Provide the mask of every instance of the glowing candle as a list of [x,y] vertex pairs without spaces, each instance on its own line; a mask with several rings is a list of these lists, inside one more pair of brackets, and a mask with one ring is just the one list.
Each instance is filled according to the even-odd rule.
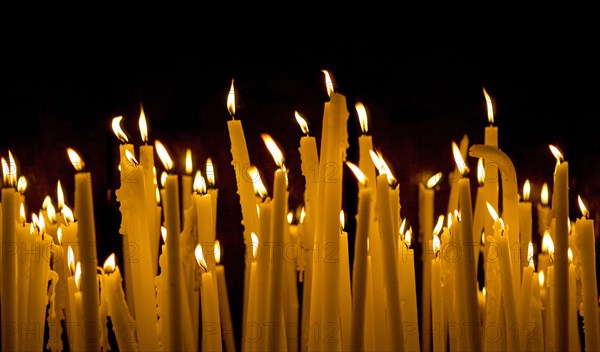
[[412,233],[412,228],[409,228],[404,235],[404,240],[398,242],[399,278],[399,282],[401,298],[403,302],[404,318],[403,322],[404,330],[405,342],[404,346],[406,351],[420,351],[419,327],[418,320],[414,264],[414,250],[410,248]]
[[523,268],[521,288],[521,296],[520,315],[519,319],[520,323],[521,349],[524,352],[529,342],[528,336],[529,338],[528,330],[530,323],[529,319],[532,305],[536,303],[531,302],[532,290],[532,285],[534,269],[533,258],[533,246],[531,242],[528,242],[528,246],[526,259],[529,264],[527,267]]
[[73,351],[79,351],[84,350],[84,327],[82,326],[83,318],[82,298],[80,289],[81,285],[81,265],[79,261],[75,266],[71,260],[70,263],[70,269],[72,274],[68,279],[68,292],[70,299],[71,320],[69,326],[71,329],[69,337],[69,342]]
[[[488,158],[483,158],[485,174],[484,184],[485,202],[489,202],[495,209],[498,209],[499,186],[500,182],[498,171],[498,165],[496,161]],[[498,128],[493,125],[494,121],[494,108],[492,100],[485,88],[482,88],[486,103],[486,107],[489,126],[485,127],[485,131],[484,144],[491,147],[498,147]],[[484,216],[484,224],[486,237],[492,235],[494,232],[493,228],[494,222],[489,216]],[[511,231],[515,231],[513,230],[511,224]]]
[[205,172],[206,174],[207,188],[207,192],[212,202],[212,208],[214,232],[216,235],[217,214],[217,210],[218,190],[216,186],[215,175],[215,170],[214,165],[210,156],[206,161],[206,168]]
[[81,287],[82,321],[85,337],[83,341],[83,346],[86,351],[95,351],[100,349],[100,337],[99,331],[101,331],[98,312],[99,300],[98,284],[96,271],[97,265],[96,240],[91,172],[84,172],[84,162],[73,149],[68,148],[67,152],[72,164],[76,170],[75,179],[75,213],[78,223],[78,229],[77,236],[80,249],[81,263]]
[[[218,294],[219,308],[221,323],[221,328],[226,352],[236,352],[233,327],[231,316],[226,278],[224,265],[220,263],[222,252],[222,248],[218,240],[215,241],[214,251],[215,259],[217,264],[216,269],[218,288]],[[254,262],[250,264],[255,264]]]
[[[477,176],[478,186],[477,190],[473,216],[473,240],[474,244],[479,242],[479,236],[482,235],[482,242],[485,243],[484,223],[487,213],[485,206],[485,197],[484,188],[485,172],[483,159],[479,157],[477,165]],[[476,246],[476,250],[474,251],[475,265],[477,271],[478,263],[479,252]],[[485,271],[485,257],[483,263]]]
[[345,223],[343,209],[340,213],[340,223],[341,227],[340,242],[340,279],[339,286],[340,308],[340,320],[342,343],[343,350],[350,350],[353,345],[351,344],[352,314],[352,301],[350,277],[350,268],[348,248],[348,235],[344,228]]
[[540,203],[538,203],[537,208],[538,232],[542,237],[545,231],[549,230],[549,221],[551,217],[550,207],[548,206],[549,196],[548,184],[544,181],[540,194]]
[[17,179],[16,176],[15,164],[12,155],[9,150],[9,164],[3,157],[1,160],[3,171],[4,186],[2,190],[2,281],[1,295],[2,303],[1,315],[2,325],[1,329],[2,335],[2,350],[6,351],[17,350],[19,333],[18,330],[18,316],[19,298],[15,289],[18,283],[17,276],[18,254],[16,244],[17,207],[18,195],[14,187]]
[[569,349],[568,308],[569,297],[568,270],[568,244],[569,232],[568,228],[569,218],[568,189],[569,185],[568,162],[564,161],[562,154],[554,145],[549,146],[557,161],[554,178],[554,189],[552,205],[552,209],[555,221],[554,250],[554,280],[555,294],[553,304],[553,308],[555,311],[555,349],[563,351]]
[[187,148],[185,156],[185,173],[181,177],[182,198],[181,199],[182,208],[185,212],[191,205],[192,189],[193,180],[191,175],[193,171],[193,165],[191,149]]
[[[184,337],[183,329],[181,323],[183,314],[182,309],[182,303],[180,298],[181,284],[181,259],[179,242],[180,226],[180,211],[178,178],[176,174],[169,174],[165,181],[165,197],[163,197],[165,225],[168,234],[166,243],[167,261],[165,267],[160,267],[167,272],[166,288],[168,300],[166,302],[167,306],[166,311],[167,320],[163,322],[162,327],[168,329],[168,346],[162,346],[167,350],[177,351],[183,349]],[[155,148],[167,172],[172,172],[173,168],[173,163],[166,149],[160,141],[155,140]]]
[[[197,194],[194,196],[197,224],[198,243],[202,245],[204,253],[209,253],[205,257],[207,268],[214,273],[216,264],[214,255],[211,254],[214,252],[214,245],[216,238],[214,223],[215,220],[212,211],[212,204],[211,195],[206,193],[207,190],[204,178],[198,170],[194,179],[194,190]],[[216,286],[216,276],[214,276],[215,284]]]
[[522,248],[521,249],[521,263],[525,265],[529,263],[528,254],[528,245],[532,240],[532,205],[529,199],[531,186],[530,185],[529,180],[526,180],[523,187],[523,196],[522,201],[519,202],[519,228],[521,233],[520,238]]
[[447,338],[444,311],[444,302],[442,294],[442,280],[440,264],[440,241],[438,235],[434,234],[431,243],[433,250],[435,254],[435,258],[431,260],[431,280],[432,296],[431,306],[432,312],[431,329],[439,333],[432,334],[433,350],[442,352],[446,351]]
[[[458,208],[458,191],[456,186],[458,182],[461,178],[460,172],[455,165],[455,169],[450,173],[448,178],[450,186],[450,191],[448,201],[447,213],[451,213]],[[466,154],[468,147],[469,140],[467,135],[464,135],[459,144],[460,153],[463,160],[466,158]]]
[[213,273],[208,270],[202,249],[202,245],[198,244],[195,251],[196,259],[202,271],[201,278],[201,292],[202,314],[202,351],[222,351],[221,336],[221,325],[219,313],[219,306],[217,290],[212,277]]
[[583,293],[583,316],[585,339],[585,350],[588,351],[600,350],[600,342],[598,308],[597,298],[598,296],[597,286],[595,246],[594,221],[587,218],[589,213],[580,197],[578,197],[579,203],[583,216],[576,221],[576,244],[579,251],[579,267],[581,271],[581,282]]

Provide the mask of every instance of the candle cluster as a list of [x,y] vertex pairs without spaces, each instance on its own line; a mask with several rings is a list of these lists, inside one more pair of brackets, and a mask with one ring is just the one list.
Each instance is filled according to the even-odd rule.
[[[320,140],[310,135],[307,119],[296,111],[295,118],[303,134],[299,141],[301,170],[288,169],[284,152],[270,134],[260,134],[275,166],[269,195],[258,168],[251,161],[241,120],[237,119],[235,87],[232,80],[226,104],[231,119],[227,123],[234,169],[244,234],[226,234],[245,244],[240,341],[236,343],[221,246],[217,236],[217,193],[213,161],[207,158],[204,171],[195,170],[190,148],[185,155],[185,173],[178,174],[169,150],[159,139],[149,145],[148,124],[142,107],[138,121],[142,144],[136,149],[121,126],[122,116],[111,119],[112,129],[118,141],[120,186],[115,193],[121,215],[119,232],[124,246],[98,265],[92,176],[79,153],[69,147],[65,153],[75,170],[74,211],[65,203],[65,191],[57,181],[56,208],[48,195],[40,211],[27,216],[24,192],[28,181],[19,177],[13,153],[1,158],[3,182],[0,218],[0,280],[1,342],[3,351],[109,351],[349,351],[483,351],[600,350],[600,335],[594,226],[582,197],[577,198],[583,216],[572,223],[569,218],[569,166],[562,153],[554,144],[548,147],[556,159],[552,193],[544,183],[534,232],[530,182],[526,179],[520,196],[516,169],[508,155],[499,148],[492,98],[483,89],[489,120],[483,144],[470,145],[467,136],[451,145],[455,166],[448,176],[450,190],[446,208],[439,212],[433,199],[444,173],[429,175],[418,187],[417,233],[403,214],[400,187],[387,157],[375,148],[369,131],[367,109],[360,101],[355,106],[362,133],[358,138],[358,161],[347,160],[349,111],[346,97],[337,90],[328,71],[323,71],[329,100],[324,105]],[[305,178],[301,207],[290,210],[289,177]],[[345,231],[344,201],[357,203],[354,233]],[[342,183],[345,176],[358,182],[357,200],[347,199]],[[472,188],[469,160],[477,160],[477,187]],[[415,244],[420,245],[420,258],[415,255]]]

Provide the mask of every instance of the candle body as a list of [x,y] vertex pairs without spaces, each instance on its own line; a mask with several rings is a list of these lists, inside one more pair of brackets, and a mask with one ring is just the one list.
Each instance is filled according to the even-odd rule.
[[426,188],[425,184],[419,182],[418,209],[419,231],[419,242],[422,243],[424,249],[421,256],[422,268],[422,280],[421,299],[422,315],[421,334],[423,350],[427,351],[431,349],[431,272],[431,260],[429,254],[432,247],[425,247],[432,239],[433,232],[434,200],[434,190]]
[[431,259],[431,281],[432,293],[431,295],[432,299],[431,303],[432,321],[431,328],[434,333],[432,333],[433,350],[442,352],[446,351],[447,338],[444,311],[444,305],[442,293],[442,281],[440,265],[440,258]]
[[19,334],[18,329],[18,314],[19,300],[16,289],[18,283],[17,278],[18,255],[16,232],[16,218],[17,214],[15,205],[17,201],[17,192],[12,188],[2,188],[2,276],[1,301],[2,307],[1,311],[2,319],[2,350],[6,351],[17,350],[18,338]]
[[156,207],[156,192],[157,186],[154,181],[156,181],[153,170],[155,166],[154,161],[154,147],[150,145],[141,145],[139,148],[140,164],[143,168],[143,179],[145,194],[144,202],[146,209],[146,215],[148,218],[148,225],[149,229],[147,241],[149,241],[151,253],[152,273],[156,274],[158,265],[158,254],[160,230],[160,212],[158,216],[155,209]]
[[119,268],[117,266],[114,272],[105,274],[103,283],[108,307],[108,314],[111,318],[112,326],[118,345],[120,351],[138,351],[138,343],[136,331],[136,322],[130,314],[127,305],[122,287],[122,279]]
[[518,341],[518,321],[516,300],[514,296],[513,280],[511,276],[511,260],[512,256],[510,255],[507,234],[501,235],[497,234],[498,242],[501,255],[500,260],[502,291],[502,295],[507,332],[506,340],[508,350],[518,350],[519,346]]
[[532,289],[533,267],[528,266],[523,268],[521,290],[521,299],[519,323],[520,323],[520,337],[521,345],[520,347],[523,352],[527,348],[528,344],[531,344],[530,337],[528,330],[530,323],[529,319],[531,310],[531,305],[536,304],[531,302]]
[[[221,331],[223,335],[223,339],[225,344],[225,350],[228,352],[236,352],[233,327],[231,317],[231,313],[227,288],[225,272],[225,267],[220,264],[216,266],[216,270],[218,286],[218,293],[219,309],[221,324]],[[255,265],[255,262],[250,264]]]
[[352,346],[351,342],[352,318],[352,297],[351,292],[350,269],[348,246],[348,232],[342,231],[340,238],[340,279],[339,286],[340,308],[340,318],[342,345],[343,350],[350,350]]
[[555,294],[553,304],[553,308],[555,311],[555,349],[564,351],[569,349],[568,309],[569,305],[568,274],[568,240],[569,236],[568,227],[569,218],[568,195],[568,162],[563,162],[556,167],[554,183],[554,190],[552,206],[555,218],[554,253],[554,280]]
[[203,335],[202,340],[202,351],[222,351],[221,338],[221,325],[220,321],[218,297],[211,272],[202,273],[202,286],[201,290],[202,304],[202,331]]
[[192,176],[187,174],[181,176],[181,209],[185,211],[186,210],[191,206],[192,192]]
[[[485,201],[490,203],[495,209],[499,209],[498,205],[499,189],[500,179],[498,173],[498,165],[494,160],[488,159],[484,159],[484,166],[485,174],[484,185]],[[484,144],[491,147],[498,147],[498,127],[490,125],[485,128],[484,137]],[[494,220],[486,214],[484,217],[484,227],[486,236],[493,235],[494,231],[493,228]]]
[[538,203],[537,208],[538,231],[538,232],[541,238],[542,237],[543,239],[543,235],[546,230],[549,230],[549,219],[551,216],[550,207],[546,205],[539,204]]
[[532,242],[532,205],[530,201],[519,202],[519,217],[520,241],[521,247],[520,251],[521,255],[521,264],[524,268],[529,265],[529,258],[527,257],[528,251],[528,246],[529,242]]
[[405,244],[399,241],[398,245],[399,275],[398,280],[399,282],[403,313],[403,335],[405,339],[404,347],[406,351],[421,351],[420,347],[418,318],[416,294],[416,289],[414,267],[414,250],[407,248]]

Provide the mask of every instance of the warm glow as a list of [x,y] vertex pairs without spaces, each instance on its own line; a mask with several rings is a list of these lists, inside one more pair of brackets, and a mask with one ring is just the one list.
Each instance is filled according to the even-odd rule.
[[227,99],[227,108],[232,118],[236,117],[235,116],[235,96],[234,79],[232,79],[231,84],[230,90]]
[[263,133],[262,132],[261,136],[267,148],[271,154],[277,166],[281,168],[283,166],[284,158],[280,148],[278,147],[276,143],[269,134]]
[[439,172],[429,178],[426,184],[427,189],[431,189],[437,185],[440,181],[442,177],[442,172]]
[[383,169],[383,165],[381,160],[379,156],[375,151],[371,150],[369,152],[374,165],[377,169],[379,173],[379,174],[383,174],[386,171]]
[[487,291],[485,285],[482,290],[482,295],[485,297],[483,298],[487,298]]
[[113,252],[105,261],[103,266],[104,272],[108,274],[114,272],[115,270],[116,264],[115,259],[115,255]]
[[478,159],[477,168],[477,177],[478,183],[481,187],[484,183],[485,179],[485,170],[484,163],[482,158],[480,158]]
[[439,236],[434,234],[433,237],[432,245],[434,253],[435,254],[437,254],[440,250],[441,246],[441,242]]
[[524,184],[523,189],[523,199],[525,202],[529,201],[531,188],[529,180],[527,179]]
[[221,249],[220,242],[219,240],[215,240],[214,247],[214,253],[216,264],[220,264],[221,256]]
[[168,177],[168,175],[164,170],[161,174],[161,181],[160,179],[161,187],[163,188],[165,187],[166,181]]
[[[30,234],[32,234],[35,230],[35,229],[39,228],[39,221],[38,216],[34,213],[32,213],[32,219],[30,229]],[[23,204],[21,202],[21,206],[24,210]],[[23,214],[21,218],[23,219],[25,218]],[[24,212],[23,213],[24,215]]]
[[152,167],[153,175],[153,182],[156,186],[157,184],[157,171],[155,166]]
[[366,186],[367,182],[367,179],[363,172],[361,171],[359,167],[352,163],[346,160],[346,164],[354,174],[357,179],[362,186]]
[[406,218],[404,218],[401,223],[399,229],[399,234],[402,235],[405,231],[406,222]]
[[498,214],[494,207],[488,202],[486,202],[487,208],[490,215],[493,219],[495,221],[497,221],[499,218]]
[[59,227],[57,229],[57,236],[58,244],[61,245],[62,245],[62,235],[63,237],[62,230],[62,229],[63,228]]
[[206,183],[204,178],[201,174],[200,170],[197,170],[194,179],[193,184],[193,188],[194,192],[201,194],[206,194]]
[[173,168],[173,162],[169,154],[164,146],[159,140],[155,140],[155,147],[158,155],[164,167],[167,171],[171,171]]
[[340,225],[342,230],[344,229],[345,225],[345,215],[343,210],[341,210],[339,215]]
[[199,244],[198,243],[195,249],[195,255],[198,265],[204,269],[204,271],[208,271],[207,266],[203,253],[202,246]]
[[408,248],[410,248],[412,237],[412,227],[409,227],[409,228],[406,232],[404,236],[404,241]]
[[382,173],[386,174],[388,182],[390,186],[395,187],[397,183],[397,181],[391,171],[384,159],[382,154],[378,151],[377,154],[381,160],[382,168],[385,171]]
[[450,229],[452,228],[453,221],[452,217],[452,213],[448,213],[447,220],[447,228]]
[[556,159],[557,160],[557,164],[560,164],[564,159],[563,155],[558,148],[553,145],[549,145],[549,147],[552,153]]
[[125,156],[128,162],[132,165],[138,165],[139,163],[136,159],[134,155],[127,149],[125,151]]
[[303,206],[301,209],[299,223],[302,224],[303,224],[306,214],[305,209]]
[[77,262],[75,269],[74,276],[75,283],[78,290],[80,289],[81,271],[81,266],[80,262]]
[[544,271],[540,271],[538,277],[538,281],[540,288],[543,287],[544,287],[545,282],[545,278]]
[[534,262],[534,252],[533,245],[531,241],[529,241],[528,245],[527,254],[527,258],[529,265],[532,269],[535,269]]
[[45,225],[45,220],[43,215],[41,211],[40,210],[38,217],[39,219],[38,224],[39,232],[43,234],[44,233],[46,232]]
[[286,219],[288,223],[289,224],[291,225],[293,221],[293,214],[290,210],[290,212],[288,212]]
[[192,149],[186,149],[185,164],[185,172],[187,175],[191,175],[193,171],[192,155],[191,150]]
[[23,203],[20,203],[19,215],[20,221],[23,225],[26,223],[26,217],[24,205]]
[[549,200],[549,193],[548,184],[546,183],[544,183],[542,187],[541,194],[541,201],[542,205],[547,205]]
[[457,167],[461,176],[464,175],[467,169],[466,165],[462,156],[459,148],[456,142],[452,141],[452,146],[453,154],[455,161]]
[[252,246],[253,258],[256,259],[257,255],[258,245],[259,247],[259,241],[257,235],[253,232],[252,231],[251,236]]
[[572,263],[573,259],[573,253],[571,248],[569,246],[568,251],[568,259],[569,263]]
[[355,107],[357,112],[360,125],[362,133],[365,134],[368,132],[368,121],[366,109],[364,105],[360,102],[356,102]]
[[66,223],[69,224],[74,221],[74,217],[73,212],[67,205],[63,205],[61,212]]
[[121,119],[122,121],[122,116],[119,116],[112,119],[112,129],[114,133],[117,137],[122,143],[128,143],[128,138],[122,129],[120,125]]
[[50,196],[46,196],[44,200],[42,208],[46,210],[48,218],[52,223],[56,223],[56,211],[51,201],[51,200]]
[[295,112],[295,117],[297,121],[301,128],[302,132],[306,135],[308,135],[309,131],[308,125],[305,119],[296,111]]
[[5,186],[11,186],[10,181],[10,170],[8,164],[4,158],[3,156],[1,159],[2,166],[4,187]]
[[155,188],[155,195],[156,203],[159,204],[160,204],[161,200],[160,196],[160,192],[158,188]]
[[213,163],[211,158],[209,156],[206,161],[206,176],[207,182],[209,187],[214,187],[216,183],[215,180],[215,172]]
[[493,124],[494,120],[494,116],[493,109],[492,101],[485,88],[483,88],[484,98],[485,96],[487,110],[488,120],[490,124]]
[[9,180],[8,185],[13,186],[15,186],[17,181],[17,165],[14,158],[12,154],[9,149],[8,153],[9,161],[9,165],[7,165],[11,168],[7,168],[9,177]]
[[552,252],[554,251],[554,247],[552,237],[551,239],[550,233],[546,230],[543,235],[541,249],[542,247],[542,252],[548,254],[551,250],[552,248]]
[[76,171],[82,171],[85,165],[83,160],[82,160],[77,152],[71,148],[67,148],[67,153],[70,160],[72,164]]
[[578,203],[583,216],[583,217],[587,218],[589,214],[589,212],[586,207],[580,195],[578,195]]
[[142,105],[140,103],[140,112],[139,121],[138,121],[141,137],[143,143],[147,143],[148,139],[148,127],[146,118],[144,110]]
[[161,236],[162,238],[164,243],[166,243],[167,237],[167,231],[166,227],[162,226],[161,227]]
[[333,85],[329,72],[326,70],[322,70],[325,76],[325,82],[328,95],[330,98],[334,93],[334,89]]
[[64,195],[63,190],[60,181],[60,179],[57,183],[57,206],[59,211],[62,211],[62,209],[64,205]]
[[484,245],[485,245],[485,233],[486,232],[482,231],[481,236],[481,244]]
[[261,198],[265,198],[269,195],[264,185],[260,176],[259,170],[254,166],[250,166],[248,169],[249,176],[253,183],[255,194],[261,197]]
[[17,182],[17,191],[22,194],[26,191],[27,187],[27,179],[24,177],[26,176],[20,175]]
[[445,218],[444,215],[440,215],[438,218],[437,222],[433,230],[433,235],[438,235],[441,231],[443,227],[444,219]]
[[73,274],[74,276],[75,268],[74,252],[71,245],[69,245],[67,251],[68,267],[72,276]]

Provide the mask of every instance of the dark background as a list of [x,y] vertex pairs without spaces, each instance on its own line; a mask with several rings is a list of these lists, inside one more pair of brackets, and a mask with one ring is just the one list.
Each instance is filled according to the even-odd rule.
[[[185,148],[191,148],[196,169],[210,156],[215,163],[218,192],[217,236],[223,248],[236,335],[240,335],[244,253],[240,210],[228,138],[226,98],[233,77],[238,99],[237,116],[243,123],[251,161],[260,168],[269,191],[275,166],[259,135],[268,132],[282,147],[290,173],[290,205],[301,205],[304,181],[300,172],[299,139],[302,134],[293,116],[296,109],[309,120],[311,135],[320,137],[324,102],[328,101],[322,69],[329,70],[348,102],[349,160],[356,162],[359,127],[353,103],[362,100],[369,112],[369,124],[375,147],[382,151],[400,183],[401,214],[417,233],[417,184],[439,170],[445,174],[436,194],[436,216],[445,212],[449,188],[446,175],[455,167],[450,144],[467,135],[471,144],[483,143],[487,116],[482,86],[494,100],[500,147],[513,159],[520,188],[527,177],[532,183],[533,217],[543,181],[551,187],[555,161],[547,146],[551,143],[561,149],[570,167],[570,218],[581,217],[576,200],[578,193],[586,200],[597,225],[600,221],[600,150],[598,116],[598,55],[592,45],[577,45],[591,36],[586,32],[577,37],[535,30],[500,41],[486,38],[468,41],[438,43],[433,41],[414,47],[391,35],[385,38],[342,34],[332,30],[316,38],[285,36],[281,39],[244,35],[242,27],[228,43],[222,33],[207,33],[184,45],[164,45],[169,38],[160,38],[161,45],[137,41],[135,37],[119,40],[113,48],[113,36],[105,40],[46,37],[5,49],[0,74],[0,154],[6,158],[10,149],[19,164],[18,173],[28,177],[27,209],[36,213],[47,193],[56,205],[56,183],[60,179],[69,205],[73,206],[73,169],[64,150],[70,146],[79,152],[92,174],[95,205],[99,264],[111,253],[121,251],[119,232],[120,215],[113,191],[120,186],[117,170],[119,144],[110,127],[112,117],[123,115],[122,125],[133,144],[141,144],[137,123],[142,103],[148,120],[151,140],[160,139],[170,151],[178,172],[183,172]],[[354,217],[356,210],[356,180],[346,171],[344,181],[344,205],[350,241],[354,238]],[[469,158],[472,184],[475,188],[476,159]],[[540,242],[534,226],[534,240]]]

